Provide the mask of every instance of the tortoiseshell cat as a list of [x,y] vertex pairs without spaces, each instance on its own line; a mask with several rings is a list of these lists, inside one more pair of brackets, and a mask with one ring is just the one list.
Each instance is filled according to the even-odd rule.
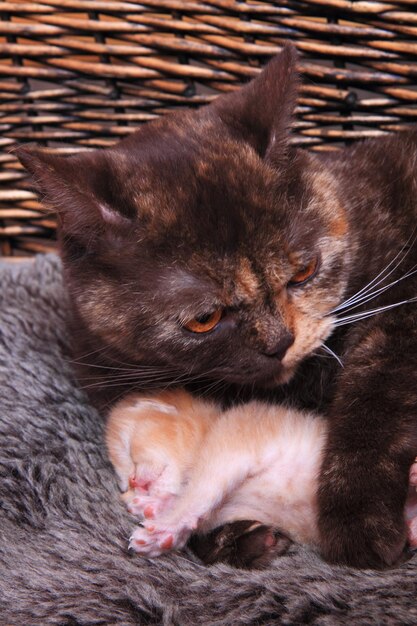
[[[128,391],[185,385],[196,393],[267,397],[296,408],[313,409],[328,418],[329,432],[319,480],[318,501],[319,546],[325,559],[361,566],[383,566],[397,562],[407,537],[403,514],[410,468],[417,448],[417,309],[411,301],[416,295],[416,260],[417,136],[414,132],[362,143],[329,155],[312,154],[291,146],[289,128],[297,89],[294,50],[287,46],[254,81],[239,91],[221,97],[197,111],[179,112],[148,124],[112,148],[63,158],[22,148],[17,153],[35,179],[44,201],[59,211],[61,248],[66,281],[72,300],[73,341],[81,380],[97,406],[107,408]],[[337,353],[343,367],[324,350]]]

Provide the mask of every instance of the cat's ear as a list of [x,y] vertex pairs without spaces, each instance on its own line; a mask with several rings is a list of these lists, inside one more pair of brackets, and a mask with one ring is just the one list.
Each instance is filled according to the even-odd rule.
[[273,58],[257,77],[238,91],[222,96],[215,100],[213,104],[216,108],[225,122],[254,146],[258,153],[264,158],[279,162],[285,155],[289,140],[289,132],[296,103],[299,78],[296,68],[298,55],[294,45],[286,44],[280,54]]
[[108,158],[101,151],[87,152],[65,157],[43,151],[39,149],[22,146],[17,148],[14,152],[26,169],[30,172],[35,186],[44,205],[56,211],[58,215],[61,233],[66,237],[76,238],[80,243],[84,242],[91,247],[106,232],[116,235],[118,231],[131,224],[130,218],[115,208],[112,196],[116,196],[115,190],[109,188],[110,175]]

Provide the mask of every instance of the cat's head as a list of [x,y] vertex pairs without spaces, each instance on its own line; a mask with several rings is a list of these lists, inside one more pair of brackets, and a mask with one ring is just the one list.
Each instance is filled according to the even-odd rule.
[[61,250],[69,289],[76,308],[89,332],[116,349],[131,363],[156,362],[183,374],[241,383],[287,382],[300,361],[317,349],[332,331],[331,309],[339,302],[346,283],[347,221],[337,182],[317,157],[291,147],[288,129],[295,104],[297,81],[294,50],[287,46],[254,81],[238,91],[221,97],[197,111],[178,112],[148,124],[112,148],[63,157],[21,148],[17,155],[32,174],[45,203],[58,211]]

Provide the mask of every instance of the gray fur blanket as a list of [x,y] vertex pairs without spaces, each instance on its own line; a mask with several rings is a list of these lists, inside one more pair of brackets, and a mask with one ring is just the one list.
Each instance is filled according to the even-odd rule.
[[417,556],[399,568],[384,572],[360,571],[328,566],[315,555],[300,548],[294,548],[267,570],[255,572],[234,570],[226,566],[204,567],[189,554],[175,554],[153,559],[141,558],[128,552],[127,541],[134,522],[119,501],[116,483],[103,443],[103,421],[88,405],[84,393],[75,385],[69,361],[65,356],[66,336],[65,328],[66,298],[62,284],[59,259],[46,255],[27,265],[0,265],[0,511],[0,626],[99,625],[238,625],[305,624],[333,625],[417,624]]

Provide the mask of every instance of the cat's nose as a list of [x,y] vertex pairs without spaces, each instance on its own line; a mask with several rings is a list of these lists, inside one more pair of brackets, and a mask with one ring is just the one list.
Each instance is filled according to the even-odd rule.
[[278,342],[273,343],[269,346],[262,352],[267,356],[272,357],[279,360],[282,360],[290,346],[294,343],[294,335],[290,332],[289,332],[279,338]]

